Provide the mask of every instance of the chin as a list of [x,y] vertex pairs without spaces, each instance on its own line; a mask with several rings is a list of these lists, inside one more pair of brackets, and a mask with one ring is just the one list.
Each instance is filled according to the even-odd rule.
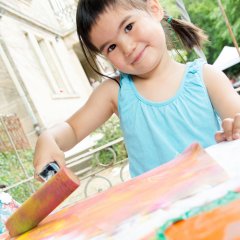
[[142,67],[140,67],[138,72],[137,75],[142,75],[147,74],[152,72],[159,66],[159,62],[157,61],[152,62],[154,61],[148,61],[146,65],[145,63]]
[[127,69],[126,68],[119,71],[126,73],[132,75],[138,76],[143,75],[150,73],[156,69],[159,65],[160,60],[159,58],[149,57],[151,58],[147,58],[142,61],[134,66],[131,67]]

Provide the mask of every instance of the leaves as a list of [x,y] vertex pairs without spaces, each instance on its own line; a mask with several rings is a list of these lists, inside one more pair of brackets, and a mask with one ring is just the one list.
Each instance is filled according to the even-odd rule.
[[[205,44],[205,46],[203,50],[209,63],[212,64],[216,59],[220,53],[224,46],[234,46],[232,39],[221,11],[217,1],[200,0],[202,1],[182,0],[178,1],[183,2],[192,22],[197,26],[203,29],[209,37],[209,42]],[[230,24],[235,37],[240,46],[240,20],[239,16],[240,8],[240,0],[222,0],[222,3]],[[176,7],[176,3],[178,0],[174,1],[172,0],[160,0],[160,2],[167,11],[170,14],[175,17],[181,17],[180,11]],[[239,73],[239,64],[238,64],[230,68],[225,71],[229,76],[238,75]],[[197,56],[192,52],[190,53],[188,53],[188,60],[190,61]]]
[[[26,177],[20,165],[16,155],[14,152],[0,152],[0,184],[3,184],[7,186],[10,186],[19,182],[25,179]],[[14,199],[20,203],[24,202],[32,193],[31,189],[27,183],[18,186],[10,190],[10,193]],[[32,163],[33,153],[31,150],[25,151],[19,150],[18,153],[23,163],[23,165],[29,176],[33,176],[33,165]],[[34,182],[35,190],[39,187],[38,183]]]
[[[213,63],[225,45],[233,46],[232,40],[226,25],[224,18],[218,5],[216,1],[210,1],[206,0],[198,1],[184,0],[185,5],[193,23],[205,30],[209,37],[210,43],[206,45],[205,52],[207,58],[209,63]],[[238,43],[240,43],[240,21],[239,17],[240,7],[240,0],[224,0],[222,2],[224,6],[226,14],[232,27],[233,31]]]
[[[120,126],[119,120],[116,116],[112,116],[110,119],[93,133],[94,134],[98,133],[103,134],[103,136],[97,143],[96,147],[100,147],[101,146],[119,138],[122,137],[122,132]],[[126,150],[123,142],[122,142],[112,146],[112,148],[116,154],[117,159],[116,160],[117,162],[122,160],[126,158],[127,156]],[[99,159],[100,163],[105,164],[111,161],[112,161],[112,154],[107,151],[101,151],[99,154]],[[94,167],[97,163],[93,161],[93,165]]]

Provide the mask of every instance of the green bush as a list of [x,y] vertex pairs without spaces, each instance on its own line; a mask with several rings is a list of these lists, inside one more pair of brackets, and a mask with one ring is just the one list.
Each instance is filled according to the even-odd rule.
[[[0,152],[0,184],[6,185],[7,187],[17,183],[25,179],[26,179],[26,175],[24,173],[16,155],[15,152]],[[9,192],[15,200],[19,202],[20,203],[24,202],[33,192],[33,189],[35,189],[39,188],[40,184],[35,181],[31,181],[30,183],[24,183],[14,188],[9,190]],[[23,164],[24,168],[30,178],[32,176],[34,171],[32,162],[33,156],[33,151],[31,150],[18,150],[18,154]]]
[[[118,117],[114,115],[104,124],[93,133],[94,134],[103,134],[103,137],[99,140],[98,141],[96,147],[99,147],[119,138],[122,137],[122,132],[120,127],[120,123]],[[120,143],[113,145],[112,148],[115,151],[116,155],[116,160],[117,162],[121,161],[126,158],[127,158],[127,154],[124,143],[120,141]],[[112,153],[106,150],[102,150],[98,155],[100,164],[106,164],[106,165],[112,161]],[[96,158],[92,161],[93,167],[97,166],[97,160]]]
[[[19,182],[27,178],[23,171],[16,155],[14,152],[0,152],[0,184],[3,184],[7,186],[10,186]],[[92,134],[103,134],[103,137],[96,143],[98,144],[94,147],[98,147],[108,143],[121,137],[122,135],[118,118],[114,116]],[[31,188],[38,189],[42,184],[34,180],[29,183],[24,183],[14,188],[9,190],[9,192],[16,201],[23,203],[26,199],[30,197],[33,192]],[[34,170],[32,162],[33,158],[33,150],[18,150],[18,154],[29,177],[33,176]],[[121,142],[111,147],[116,152],[116,160],[117,162],[127,158],[127,155],[124,144],[125,143]],[[106,150],[99,152],[99,162],[102,164],[108,165],[108,163],[112,161],[112,153]],[[94,158],[92,165],[97,166],[98,164],[96,158]]]

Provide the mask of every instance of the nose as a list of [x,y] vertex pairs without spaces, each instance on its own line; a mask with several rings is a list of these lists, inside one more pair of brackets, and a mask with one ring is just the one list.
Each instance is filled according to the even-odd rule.
[[136,47],[136,45],[134,41],[130,37],[126,36],[125,37],[121,39],[121,43],[120,44],[123,54],[127,57],[129,57]]

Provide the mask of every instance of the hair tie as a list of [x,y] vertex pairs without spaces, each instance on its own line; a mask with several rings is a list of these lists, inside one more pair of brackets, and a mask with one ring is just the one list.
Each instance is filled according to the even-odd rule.
[[173,17],[171,16],[169,16],[167,20],[167,21],[170,25],[172,22]]

